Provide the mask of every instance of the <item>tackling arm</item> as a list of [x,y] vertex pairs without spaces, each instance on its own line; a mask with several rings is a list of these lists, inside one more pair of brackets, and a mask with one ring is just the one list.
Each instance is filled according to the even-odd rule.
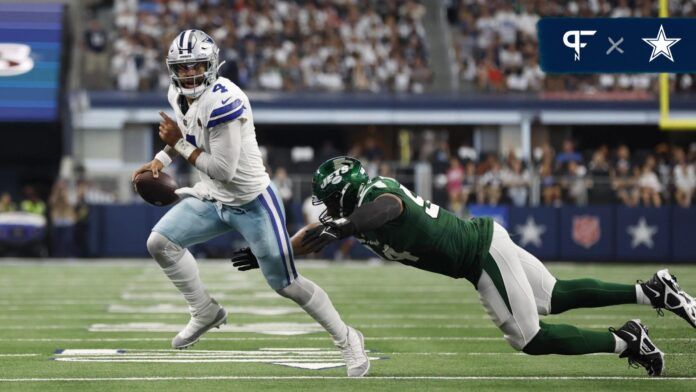
[[390,194],[383,194],[371,202],[358,207],[348,218],[342,218],[333,220],[326,223],[325,226],[318,226],[311,229],[304,235],[300,243],[301,247],[306,248],[313,252],[321,250],[332,241],[345,238],[357,234],[374,230],[399,217],[403,211],[403,203],[397,196]]

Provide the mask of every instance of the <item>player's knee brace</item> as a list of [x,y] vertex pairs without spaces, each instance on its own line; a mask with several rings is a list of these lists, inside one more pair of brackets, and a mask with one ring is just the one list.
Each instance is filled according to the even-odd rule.
[[280,295],[286,298],[288,298],[294,301],[301,306],[306,305],[312,298],[316,289],[316,285],[311,281],[299,275],[290,285],[275,291]]
[[162,268],[166,268],[176,264],[176,262],[182,258],[185,252],[185,249],[178,245],[172,242],[167,238],[161,234],[153,231],[148,238],[147,243],[147,248],[152,257],[153,257]]

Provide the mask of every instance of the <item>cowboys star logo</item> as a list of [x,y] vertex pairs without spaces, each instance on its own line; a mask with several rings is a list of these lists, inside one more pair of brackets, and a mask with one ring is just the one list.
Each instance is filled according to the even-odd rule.
[[0,77],[17,76],[28,72],[34,68],[34,62],[30,56],[31,49],[28,45],[9,43],[0,43]]

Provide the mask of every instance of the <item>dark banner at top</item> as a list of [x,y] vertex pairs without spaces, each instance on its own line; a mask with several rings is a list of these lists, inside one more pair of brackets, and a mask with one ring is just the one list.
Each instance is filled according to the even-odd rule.
[[544,18],[537,23],[541,68],[545,73],[696,73],[696,19],[692,18]]

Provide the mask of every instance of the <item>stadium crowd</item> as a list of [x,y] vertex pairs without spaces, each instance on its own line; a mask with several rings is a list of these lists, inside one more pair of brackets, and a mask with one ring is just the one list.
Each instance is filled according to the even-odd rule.
[[613,150],[605,145],[585,153],[577,150],[573,141],[568,139],[563,142],[562,149],[556,153],[550,145],[545,144],[535,149],[532,162],[523,162],[511,152],[504,160],[493,154],[479,156],[469,147],[460,148],[458,154],[450,155],[448,146],[444,142],[430,159],[439,178],[435,183],[446,193],[448,206],[452,210],[462,214],[466,204],[485,204],[489,205],[508,204],[516,206],[532,205],[531,194],[535,190],[539,192],[539,204],[548,206],[602,204],[619,203],[628,206],[651,206],[658,207],[665,204],[673,204],[683,207],[693,206],[696,187],[696,144],[692,144],[687,152],[683,147],[658,144],[653,151],[638,151],[634,153],[623,143]]
[[[503,0],[449,0],[447,4],[447,15],[453,34],[453,48],[456,60],[455,67],[465,88],[494,92],[509,91],[578,92],[584,93],[625,92],[643,93],[657,90],[657,79],[655,75],[637,74],[565,75],[561,76],[546,75],[540,70],[537,49],[536,22],[542,17],[657,17],[659,1],[647,0],[599,0],[556,2],[540,0],[522,0],[514,2]],[[696,8],[692,0],[674,0],[669,2],[671,16],[694,16]],[[696,88],[693,74],[672,75],[673,88],[683,92]]]
[[[181,31],[194,26],[209,33],[221,49],[220,60],[226,62],[219,71],[244,89],[279,91],[319,91],[424,92],[432,80],[422,21],[426,8],[416,0],[397,0],[379,1],[361,0],[327,1],[274,0],[258,1],[175,0],[171,1],[115,0],[113,4],[113,26],[104,27],[97,18],[91,22],[85,36],[87,54],[86,73],[96,72],[97,65],[110,58],[110,86],[101,87],[130,91],[168,88],[169,79],[163,59],[173,38]],[[105,38],[112,34],[112,50],[105,48]]]

